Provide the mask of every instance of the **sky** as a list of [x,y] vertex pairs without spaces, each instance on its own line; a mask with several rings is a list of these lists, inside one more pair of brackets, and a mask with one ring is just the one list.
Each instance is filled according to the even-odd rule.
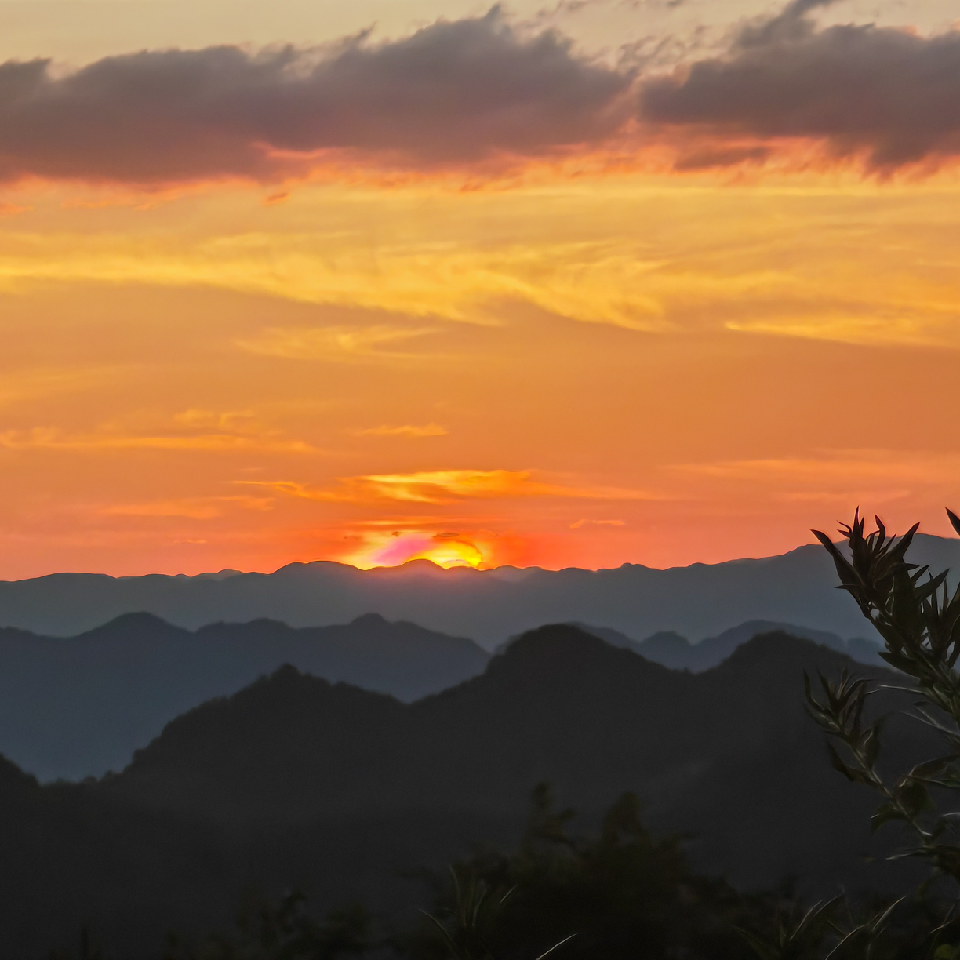
[[917,520],[928,533],[948,534],[944,505],[960,510],[960,25],[955,4],[933,0],[859,2],[732,0],[526,0],[492,7],[459,0],[276,0],[0,0],[0,578],[15,579],[71,570],[127,575],[273,569],[292,561],[337,560],[367,567],[425,557],[444,565],[665,566],[785,553],[862,509],[900,530]]

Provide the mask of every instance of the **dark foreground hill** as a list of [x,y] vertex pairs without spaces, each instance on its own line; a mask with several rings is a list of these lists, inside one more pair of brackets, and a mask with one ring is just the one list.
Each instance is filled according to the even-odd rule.
[[243,624],[215,623],[193,632],[173,626],[149,614],[128,614],[82,635],[65,639],[44,637],[12,629],[0,629],[0,752],[43,780],[59,778],[76,779],[125,767],[134,750],[157,736],[168,721],[206,700],[234,693],[285,663],[332,681],[342,681],[409,701],[454,685],[483,671],[489,655],[470,640],[442,635],[405,622],[391,623],[376,615],[363,616],[344,626],[293,629],[278,621],[260,620]]
[[[283,669],[230,697],[205,704],[172,722],[122,773],[95,783],[41,787],[10,765],[0,767],[0,928],[6,933],[0,957],[29,957],[72,935],[83,918],[105,934],[116,955],[151,956],[166,927],[192,931],[231,924],[239,894],[252,883],[268,893],[301,883],[327,907],[359,898],[383,910],[414,909],[423,891],[400,874],[423,863],[438,867],[477,841],[507,842],[520,832],[531,787],[550,780],[561,802],[575,806],[588,827],[626,789],[640,793],[652,829],[690,833],[688,849],[699,869],[725,874],[743,887],[767,887],[793,876],[810,892],[898,886],[908,866],[865,863],[864,855],[878,850],[866,827],[875,802],[868,790],[852,786],[831,769],[820,733],[804,714],[801,695],[803,669],[835,673],[852,662],[831,650],[780,633],[754,638],[718,667],[696,675],[671,671],[569,626],[534,630],[491,661],[483,675],[412,704]],[[896,762],[927,749],[919,729],[892,722],[886,730]],[[880,709],[892,706],[893,693],[878,695]]]
[[[408,620],[447,634],[470,637],[490,648],[507,638],[545,623],[578,621],[615,629],[637,639],[668,629],[695,640],[715,636],[735,624],[760,619],[832,632],[842,637],[861,636],[866,628],[855,604],[836,588],[836,572],[823,547],[810,545],[781,556],[659,570],[630,563],[610,570],[462,569],[443,570],[424,559],[396,567],[364,571],[332,562],[290,564],[271,574],[225,572],[221,575],[114,577],[91,574],[62,574],[0,584],[0,624],[52,635],[68,636],[90,629],[126,612],[147,611],[190,630],[217,620],[243,621],[266,617],[298,626],[341,623],[373,611],[391,620]],[[911,560],[939,569],[960,567],[960,541],[920,535],[911,549]]]

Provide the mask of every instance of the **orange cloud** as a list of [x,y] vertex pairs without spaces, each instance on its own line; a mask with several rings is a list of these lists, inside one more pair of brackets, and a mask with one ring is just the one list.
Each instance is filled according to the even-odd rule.
[[358,359],[374,359],[398,361],[409,360],[421,355],[395,349],[397,345],[434,333],[434,329],[405,327],[378,324],[364,327],[331,326],[311,329],[267,329],[258,338],[239,340],[237,345],[250,353],[300,360],[348,361]]
[[625,521],[618,519],[580,519],[570,524],[570,529],[580,529],[589,526],[608,526],[621,527],[625,526]]
[[43,449],[47,450],[78,451],[130,450],[141,449],[224,452],[245,450],[270,452],[315,453],[318,449],[302,441],[259,438],[229,434],[207,434],[180,436],[122,435],[102,434],[67,434],[55,429],[36,428],[29,431],[8,430],[0,434],[0,447],[15,450]]
[[188,497],[180,500],[155,501],[129,504],[119,504],[104,508],[101,512],[103,516],[172,518],[177,517],[193,519],[212,519],[223,516],[223,506],[235,506],[252,510],[269,510],[273,504],[273,499],[243,496]]
[[383,437],[399,437],[416,438],[446,436],[449,432],[443,427],[433,422],[422,426],[412,425],[389,426],[385,425],[356,431],[356,435],[360,436]]
[[321,501],[367,502],[372,501],[399,501],[428,504],[447,504],[457,500],[478,499],[505,499],[545,497],[606,500],[655,500],[666,499],[665,495],[648,491],[601,486],[590,487],[572,486],[541,481],[535,478],[532,471],[482,470],[419,471],[407,474],[374,474],[340,479],[336,487],[317,488],[291,481],[238,481],[244,483],[267,486],[292,496]]

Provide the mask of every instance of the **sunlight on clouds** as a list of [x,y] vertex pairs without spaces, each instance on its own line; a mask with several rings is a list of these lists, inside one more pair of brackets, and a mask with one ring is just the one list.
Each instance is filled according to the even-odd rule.
[[[144,229],[144,212],[128,208],[66,211],[49,200],[15,222],[39,228],[32,232],[0,227],[0,287],[26,295],[35,284],[88,282],[220,289],[306,303],[388,312],[409,322],[297,328],[269,322],[234,339],[245,352],[294,359],[410,359],[424,355],[426,340],[443,321],[502,325],[508,304],[526,304],[553,316],[652,333],[689,333],[711,328],[857,343],[960,343],[960,282],[949,250],[960,241],[960,229],[945,213],[956,206],[956,187],[868,189],[820,182],[808,186],[702,186],[695,188],[654,180],[602,177],[561,186],[464,193],[415,185],[380,189],[303,185],[280,207],[254,207],[242,192],[180,197],[149,212],[151,229]],[[323,222],[325,230],[304,230],[306,222]]]
[[[728,279],[686,275],[651,279],[661,264],[642,262],[633,249],[613,250],[593,244],[510,246],[491,251],[429,242],[419,251],[414,240],[401,249],[381,248],[373,258],[366,249],[350,251],[347,238],[280,236],[221,237],[175,253],[161,245],[142,245],[131,253],[129,238],[48,238],[5,235],[0,260],[0,285],[15,291],[26,281],[83,281],[191,286],[216,286],[241,292],[266,294],[308,303],[335,304],[465,322],[490,322],[490,302],[515,299],[574,320],[609,323],[640,330],[668,329],[659,293],[677,290],[725,288],[731,292],[783,280],[763,273]],[[432,331],[377,328],[364,332],[341,329],[305,332],[268,329],[260,340],[243,342],[244,348],[275,355],[303,358],[372,353],[390,341],[419,336]]]
[[[50,565],[121,572],[273,568],[292,559],[345,558],[376,564],[423,556],[446,564],[663,565],[784,551],[857,504],[880,503],[898,522],[921,518],[935,528],[943,503],[957,503],[960,454],[936,415],[960,406],[954,351],[960,343],[958,184],[831,180],[812,175],[788,184],[588,175],[460,190],[434,184],[292,184],[285,203],[263,205],[263,191],[231,187],[106,205],[108,191],[21,187],[8,198],[32,209],[0,222],[0,324],[5,335],[0,387],[0,521],[10,540],[1,575],[50,572]],[[865,423],[883,425],[865,440],[881,450],[863,451]]]
[[504,499],[542,497],[607,500],[665,500],[665,495],[649,491],[600,486],[584,487],[544,482],[535,478],[532,471],[484,470],[446,470],[417,472],[409,474],[387,474],[340,478],[336,486],[317,488],[291,481],[240,481],[246,483],[269,487],[295,497],[320,501],[371,502],[386,500],[428,504],[445,504],[462,499]]
[[787,318],[770,321],[729,321],[726,325],[727,329],[744,332],[832,341],[853,344],[914,344],[918,345],[960,347],[960,330],[957,324],[946,326],[937,318],[913,319],[886,319],[851,316],[827,317],[820,315],[804,319]]

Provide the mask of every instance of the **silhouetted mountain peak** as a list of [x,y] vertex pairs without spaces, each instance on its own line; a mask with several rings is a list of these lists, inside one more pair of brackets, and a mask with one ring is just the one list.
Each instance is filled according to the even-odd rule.
[[105,639],[121,636],[135,636],[139,639],[154,639],[176,633],[186,635],[190,633],[172,625],[165,620],[151,613],[145,612],[133,612],[122,614],[103,624],[81,635],[78,639]]
[[[302,686],[305,679],[310,687],[316,687],[309,680],[317,680],[322,678],[309,677],[290,664],[283,664],[267,677],[259,681],[257,685],[262,687],[268,685],[285,687]],[[331,685],[325,680],[320,680],[324,687]]]
[[556,657],[601,656],[612,647],[609,643],[582,628],[572,624],[548,624],[521,634],[506,648],[501,656],[505,660],[516,660],[534,657]]
[[36,778],[25,772],[13,762],[0,754],[0,797],[7,800],[20,795],[28,795],[39,788]]
[[782,630],[777,630],[759,634],[738,646],[723,663],[713,669],[717,671],[726,670],[760,669],[766,670],[773,666],[780,671],[790,671],[797,673],[807,665],[815,662],[818,669],[837,672],[844,667],[863,670],[863,665],[857,663],[848,656],[813,640],[799,637]]
[[280,740],[280,732],[305,736],[308,728],[324,723],[324,716],[338,719],[380,708],[400,709],[400,703],[392,697],[301,673],[296,667],[286,664],[231,696],[216,698],[191,710],[167,724],[162,734],[145,748],[136,752],[129,771],[165,762],[169,757],[187,758],[203,756],[236,756],[238,751],[256,752],[255,745],[267,742],[276,747]]
[[359,616],[355,618],[350,622],[352,626],[356,626],[368,628],[386,627],[390,624],[382,615],[376,612],[370,612]]
[[622,647],[635,650],[639,648],[636,640],[620,631],[608,627],[596,626],[576,621],[570,621],[569,624],[583,630],[588,633],[599,638],[616,647]]
[[633,674],[645,673],[670,674],[667,669],[644,658],[634,649],[615,646],[577,626],[570,624],[551,624],[524,633],[490,661],[485,675],[519,675],[529,678],[530,682],[555,683],[562,679],[574,685],[586,676],[624,671]]

